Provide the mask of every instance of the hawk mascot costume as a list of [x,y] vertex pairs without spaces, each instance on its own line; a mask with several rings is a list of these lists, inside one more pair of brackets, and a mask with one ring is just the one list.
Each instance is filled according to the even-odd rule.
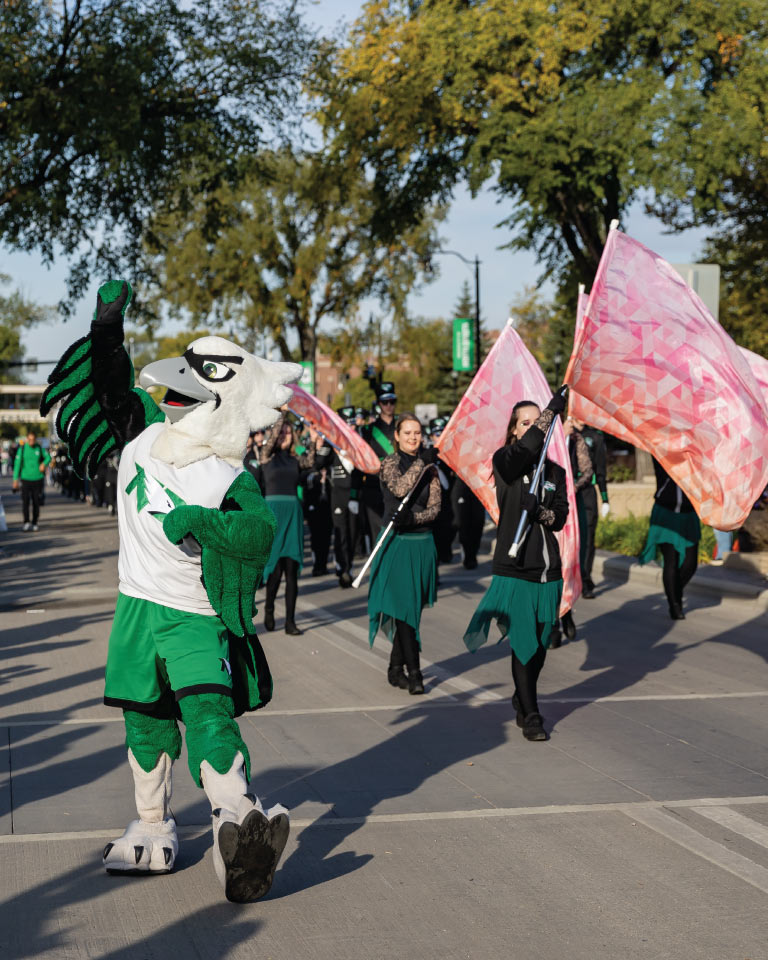
[[58,403],[56,429],[68,445],[76,472],[93,477],[100,463],[113,452],[121,452],[118,480],[119,516],[119,590],[106,667],[105,703],[123,709],[138,818],[104,850],[103,863],[109,873],[170,873],[179,847],[171,806],[172,766],[181,753],[178,719],[184,723],[190,773],[212,804],[214,868],[229,901],[254,901],[268,892],[289,833],[288,812],[279,804],[265,811],[259,799],[249,792],[250,757],[234,717],[263,705],[271,698],[272,678],[253,627],[254,595],[270,552],[276,522],[253,477],[241,467],[249,431],[274,424],[301,371],[297,364],[265,362],[223,338],[211,336],[192,341],[182,357],[158,361],[142,369],[140,384],[169,388],[159,406],[134,383],[134,371],[123,341],[123,318],[132,294],[126,281],[111,281],[100,288],[90,334],[71,346],[52,373],[40,408],[43,415]]

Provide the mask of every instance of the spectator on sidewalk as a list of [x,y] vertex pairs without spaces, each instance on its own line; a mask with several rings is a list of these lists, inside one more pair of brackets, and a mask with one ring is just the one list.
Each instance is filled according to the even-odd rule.
[[[40,508],[42,499],[45,470],[50,461],[49,453],[37,443],[37,438],[34,432],[30,431],[24,444],[20,446],[14,462],[13,489],[18,490],[21,485],[24,531],[37,531]],[[31,505],[31,523],[30,520],[30,503]]]

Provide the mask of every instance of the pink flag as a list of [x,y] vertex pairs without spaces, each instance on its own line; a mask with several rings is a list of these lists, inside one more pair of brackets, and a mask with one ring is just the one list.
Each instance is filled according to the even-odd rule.
[[[553,394],[538,364],[512,326],[508,324],[502,331],[492,349],[464,395],[437,443],[441,457],[471,488],[497,524],[499,515],[491,462],[493,454],[503,445],[512,408],[517,401],[528,399],[544,408]],[[569,510],[569,515],[564,529],[556,534],[560,548],[564,582],[561,615],[569,610],[582,591],[579,563],[579,534],[572,473],[562,425],[558,423],[547,455],[566,470]]]
[[316,397],[303,389],[297,383],[292,386],[294,394],[288,407],[293,413],[304,418],[328,438],[339,450],[343,452],[358,469],[369,474],[379,473],[380,468],[380,460],[373,450],[353,428],[348,426],[337,413]]
[[[593,403],[603,414],[582,417],[651,452],[692,501],[702,521],[718,529],[734,529],[741,525],[768,481],[768,404],[745,355],[715,321],[697,295],[668,263],[618,230],[611,229],[587,305],[576,331],[574,350],[565,379],[577,394]],[[575,399],[573,411],[576,416],[580,401]]]

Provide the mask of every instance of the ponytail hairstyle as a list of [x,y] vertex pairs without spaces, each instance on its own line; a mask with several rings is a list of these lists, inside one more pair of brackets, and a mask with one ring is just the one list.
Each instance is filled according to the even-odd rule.
[[418,424],[423,433],[421,422],[415,414],[411,412],[404,412],[398,416],[395,428],[395,446],[398,451],[400,450],[399,444],[397,440],[397,437],[403,424],[410,421]]
[[514,405],[512,411],[508,425],[504,445],[506,446],[510,444],[519,418],[519,412],[522,408],[529,407],[533,407],[541,411],[539,404],[528,400],[522,400]]

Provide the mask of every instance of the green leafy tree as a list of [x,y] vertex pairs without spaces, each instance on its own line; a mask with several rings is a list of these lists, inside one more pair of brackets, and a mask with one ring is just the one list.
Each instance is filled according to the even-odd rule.
[[[766,63],[764,6],[761,0],[686,0],[673,4],[660,0],[568,0],[554,5],[546,0],[370,0],[342,49],[327,47],[314,78],[320,118],[338,153],[374,170],[381,234],[417,217],[426,203],[447,198],[460,180],[474,189],[491,182],[509,211],[502,223],[511,230],[510,248],[534,250],[546,272],[562,280],[574,270],[578,279],[590,286],[609,227],[643,191],[654,188],[691,205],[693,195],[708,196],[696,171],[706,141],[693,130],[697,126],[716,127],[723,108],[739,96],[736,83],[742,65],[731,53],[735,37],[756,63]],[[692,143],[679,177],[668,169],[682,152],[680,141]],[[716,176],[717,160],[704,164],[710,178]]]
[[194,162],[210,184],[237,179],[258,149],[292,108],[310,44],[294,2],[275,0],[178,0],[8,0],[0,4],[0,241],[18,249],[39,251],[48,262],[60,251],[76,259],[69,281],[73,298],[82,292],[96,263],[105,272],[129,263],[134,271],[139,240],[150,211],[173,191],[181,206],[192,199],[177,192],[181,176]]
[[[404,315],[406,297],[428,274],[425,267],[437,242],[436,225],[442,214],[438,209],[385,245],[371,238],[372,197],[370,184],[361,173],[331,164],[323,153],[299,153],[287,147],[261,157],[261,175],[236,188],[221,185],[210,198],[202,193],[194,211],[180,211],[174,206],[155,215],[147,248],[150,270],[159,275],[158,298],[178,314],[188,314],[194,323],[223,323],[235,330],[252,350],[267,330],[285,359],[314,360],[322,325],[331,319],[354,325],[360,299],[374,295],[395,318]],[[209,210],[218,210],[217,223],[211,224]]]
[[[8,294],[0,294],[0,383],[23,383],[22,373],[24,368],[22,364],[25,352],[22,342],[22,334],[32,326],[52,320],[54,315],[53,308],[40,305],[28,299],[20,291],[16,290]],[[0,285],[4,286],[11,283],[11,278],[0,273]]]

